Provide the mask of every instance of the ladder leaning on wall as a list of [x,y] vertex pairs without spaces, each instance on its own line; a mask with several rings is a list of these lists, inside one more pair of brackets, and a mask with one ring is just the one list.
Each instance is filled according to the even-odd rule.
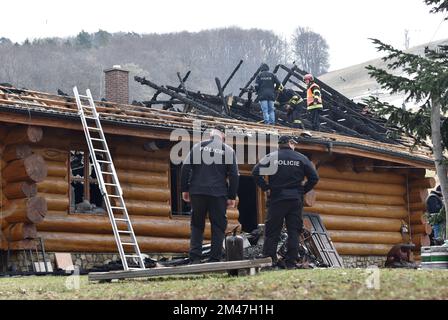
[[[73,90],[78,108],[78,113],[81,119],[90,153],[101,193],[103,197],[111,223],[114,236],[122,262],[125,271],[146,269],[144,263],[136,237],[131,223],[123,197],[123,193],[119,181],[110,153],[95,105],[93,98],[89,89],[86,90],[86,95],[80,95],[76,86]],[[138,267],[129,267],[129,261],[137,261]],[[88,100],[88,105],[81,103]],[[125,225],[127,229],[118,228]]]

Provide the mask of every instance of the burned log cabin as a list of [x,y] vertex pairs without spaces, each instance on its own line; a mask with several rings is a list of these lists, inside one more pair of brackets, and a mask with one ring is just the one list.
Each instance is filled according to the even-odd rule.
[[[19,250],[35,247],[37,238],[43,239],[47,252],[92,253],[99,254],[117,252],[111,226],[101,198],[74,98],[21,89],[0,86],[0,131],[2,180],[1,199],[1,250]],[[410,152],[409,146],[328,132],[313,132],[312,137],[302,137],[298,150],[308,156],[317,167],[321,179],[314,192],[307,195],[305,211],[320,215],[341,257],[384,257],[394,244],[412,241],[418,249],[428,243],[431,230],[424,217],[427,189],[435,186],[434,178],[426,178],[426,169],[433,170],[433,160],[428,152],[421,150]],[[170,162],[170,151],[175,143],[169,138],[174,129],[184,129],[192,134],[195,121],[201,120],[203,130],[219,124],[246,137],[239,142],[248,150],[253,136],[286,134],[301,136],[302,130],[280,126],[271,126],[225,117],[183,113],[112,102],[97,101],[97,107],[123,190],[126,203],[142,253],[184,253],[188,251],[190,230],[188,205],[182,201],[179,186],[179,166]],[[239,208],[228,210],[229,230],[240,223],[246,231],[250,231],[265,220],[266,208],[266,195],[257,189],[250,175],[253,164],[248,162],[239,164],[241,177],[238,194]],[[252,146],[256,150],[268,147],[257,142]],[[210,228],[207,224],[206,239],[210,240]]]

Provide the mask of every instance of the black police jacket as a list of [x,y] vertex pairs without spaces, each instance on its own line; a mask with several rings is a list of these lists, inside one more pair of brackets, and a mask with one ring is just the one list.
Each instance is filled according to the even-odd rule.
[[[254,176],[256,184],[264,191],[270,190],[271,194],[271,202],[282,200],[297,199],[302,199],[303,195],[310,191],[319,182],[319,177],[310,160],[304,155],[289,148],[285,148],[267,155],[253,168],[252,175]],[[265,174],[259,170],[262,168],[272,167],[272,164],[277,164],[277,168],[276,172]],[[266,182],[262,175],[269,175],[269,183]],[[307,178],[307,182],[303,184],[305,178]]]
[[258,99],[260,101],[275,101],[276,96],[275,91],[281,84],[277,77],[272,73],[268,71],[264,71],[259,74],[256,79],[256,87]]
[[226,144],[218,137],[214,137],[213,139],[201,142],[194,145],[184,161],[181,171],[181,191],[196,195],[206,195],[218,197],[225,196],[233,200],[236,198],[238,188],[239,174],[234,150]]

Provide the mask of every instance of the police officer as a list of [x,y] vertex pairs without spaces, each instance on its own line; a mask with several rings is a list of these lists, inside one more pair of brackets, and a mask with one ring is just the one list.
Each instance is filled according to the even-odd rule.
[[209,212],[212,236],[211,243],[211,251],[209,262],[219,262],[222,256],[222,250],[227,224],[226,211],[227,207],[235,207],[235,201],[238,188],[239,174],[234,150],[224,142],[225,138],[224,127],[219,126],[211,131],[209,140],[203,141],[194,145],[184,162],[181,171],[181,188],[183,200],[192,204],[190,249],[189,256],[191,263],[200,263],[202,256],[202,247],[206,216]]
[[257,97],[261,107],[265,124],[275,125],[275,114],[274,103],[276,99],[276,90],[280,88],[281,84],[277,77],[273,73],[269,72],[269,67],[267,64],[263,63],[260,68],[260,72],[257,77],[256,80],[255,88],[257,92]]
[[[265,238],[263,250],[263,255],[271,257],[273,261],[273,265],[277,265],[277,248],[279,237],[285,220],[288,236],[286,261],[286,268],[295,268],[297,263],[299,246],[299,236],[303,226],[302,216],[303,204],[303,196],[308,192],[317,184],[319,177],[310,160],[304,155],[294,150],[298,142],[295,138],[288,136],[281,136],[279,139],[279,150],[267,155],[254,167],[252,173],[258,186],[264,191],[268,193],[269,201],[269,205],[267,217],[265,224]],[[260,170],[263,168],[273,168],[272,172],[265,174]],[[269,175],[269,183],[266,182],[262,175]],[[307,182],[303,184],[304,178],[307,178]]]

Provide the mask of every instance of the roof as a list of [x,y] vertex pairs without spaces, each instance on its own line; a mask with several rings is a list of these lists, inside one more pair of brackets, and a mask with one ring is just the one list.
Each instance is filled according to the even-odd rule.
[[[204,128],[211,127],[220,124],[230,129],[247,134],[259,133],[268,134],[286,134],[300,136],[304,134],[302,130],[278,126],[268,126],[263,124],[251,123],[230,118],[223,118],[194,114],[183,113],[130,105],[126,105],[100,101],[95,102],[106,133],[127,134],[120,131],[120,128],[139,128],[138,133],[134,133],[143,136],[149,132],[157,131],[164,132],[166,135],[158,135],[159,138],[169,138],[169,134],[173,129],[181,128],[193,131],[194,121],[200,120]],[[76,103],[73,97],[50,94],[36,91],[0,86],[0,103],[1,121],[56,126],[61,126],[61,120],[65,127],[83,130],[78,116]],[[433,168],[433,160],[430,153],[424,150],[418,150],[411,152],[409,148],[402,145],[390,144],[336,134],[321,132],[312,132],[312,138],[301,137],[301,142],[306,149],[323,151],[332,149],[332,151],[349,154],[399,162],[409,165]],[[50,119],[58,119],[58,124],[51,124]],[[21,116],[20,120],[6,114]],[[113,125],[110,129],[107,125]]]

